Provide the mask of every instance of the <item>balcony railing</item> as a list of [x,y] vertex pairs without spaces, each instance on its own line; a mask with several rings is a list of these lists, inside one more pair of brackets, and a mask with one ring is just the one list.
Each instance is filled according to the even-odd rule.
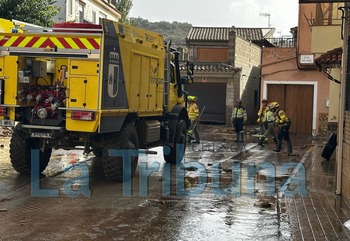
[[295,42],[296,40],[292,37],[287,37],[289,38],[283,37],[281,38],[266,38],[266,40],[273,46],[266,46],[269,47],[281,47],[290,48],[295,47]]

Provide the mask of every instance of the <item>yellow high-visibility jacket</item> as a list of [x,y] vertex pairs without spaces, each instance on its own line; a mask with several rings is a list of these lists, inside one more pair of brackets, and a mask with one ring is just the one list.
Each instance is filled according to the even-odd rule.
[[247,119],[247,115],[246,110],[245,108],[241,106],[242,107],[237,107],[237,106],[233,108],[232,115],[232,120],[240,118],[243,118],[244,123]]
[[194,120],[198,118],[199,116],[199,111],[198,107],[196,103],[192,103],[188,105],[187,110],[189,117],[190,120]]
[[270,110],[269,110],[265,113],[263,121],[264,122],[270,123],[275,121],[275,113]]
[[266,105],[267,106],[262,105],[261,106],[258,112],[258,117],[257,122],[260,123],[265,121],[265,116],[267,112],[269,109],[270,108]]
[[277,113],[276,117],[276,121],[279,126],[290,126],[291,124],[290,117],[289,119],[283,110],[278,110]]

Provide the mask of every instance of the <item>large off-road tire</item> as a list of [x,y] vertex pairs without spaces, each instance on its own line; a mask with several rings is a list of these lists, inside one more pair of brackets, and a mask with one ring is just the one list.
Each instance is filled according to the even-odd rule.
[[103,152],[102,148],[92,148],[92,150],[93,154],[97,157],[102,157],[102,152]]
[[[104,174],[108,180],[120,182],[124,181],[124,176],[123,169],[124,171],[123,162],[123,157],[111,157],[109,154],[109,150],[114,149],[131,149],[138,150],[139,148],[138,137],[137,132],[135,128],[133,123],[130,123],[122,128],[121,132],[115,133],[110,133],[105,135],[104,140],[102,161],[103,165]],[[136,170],[137,165],[138,161],[138,156],[131,156],[131,175],[125,176],[125,182],[132,178]],[[125,161],[130,161],[129,159]]]
[[[184,120],[179,120],[176,127],[175,140],[175,145],[171,147],[172,146],[165,146],[164,149],[164,153],[169,153],[168,155],[164,154],[164,159],[167,163],[171,163],[174,164],[179,163],[183,160],[185,152],[186,147],[186,143],[187,131],[186,124]],[[169,151],[170,148],[170,153]]]
[[39,171],[42,172],[47,166],[51,156],[52,148],[45,148],[42,152],[39,138],[30,138],[21,130],[19,126],[15,126],[10,143],[10,157],[13,168],[20,174],[27,174],[31,173],[31,149],[39,149]]

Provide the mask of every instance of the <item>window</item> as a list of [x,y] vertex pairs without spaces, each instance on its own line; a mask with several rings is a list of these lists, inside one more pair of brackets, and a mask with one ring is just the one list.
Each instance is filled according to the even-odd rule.
[[108,18],[107,17],[105,14],[101,13],[99,13],[99,24],[102,25],[102,19]]
[[85,5],[81,3],[80,2],[78,7],[79,19],[79,23],[83,23],[84,21],[84,11]]
[[94,23],[95,25],[96,21],[96,12],[94,11],[92,11],[92,23]]
[[68,14],[71,16],[73,16],[73,0],[68,0]]
[[197,53],[197,59],[198,61],[207,62],[227,62],[228,60],[228,49],[226,48],[198,48]]
[[171,60],[170,67],[170,82],[175,84],[175,66],[173,62]]

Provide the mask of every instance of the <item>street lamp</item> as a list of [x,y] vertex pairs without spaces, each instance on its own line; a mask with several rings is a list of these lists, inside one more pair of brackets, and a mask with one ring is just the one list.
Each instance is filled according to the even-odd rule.
[[270,24],[270,13],[260,13],[260,16],[268,17],[268,27],[269,29],[271,25]]

